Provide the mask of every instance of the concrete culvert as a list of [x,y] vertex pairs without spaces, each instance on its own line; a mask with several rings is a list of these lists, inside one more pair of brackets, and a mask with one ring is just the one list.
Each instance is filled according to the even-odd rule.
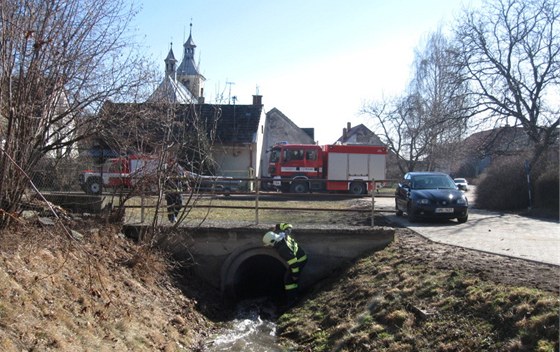
[[283,278],[286,270],[286,265],[284,262],[273,249],[260,247],[252,247],[239,250],[230,255],[222,267],[222,293],[225,299],[230,302],[236,302],[245,299],[261,297],[267,297],[273,299],[283,298],[284,292]]
[[233,282],[235,299],[240,300],[261,297],[268,297],[273,299],[277,299],[283,297],[284,293],[283,277],[285,272],[285,267],[277,258],[267,255],[256,255],[245,260],[238,268],[234,276]]

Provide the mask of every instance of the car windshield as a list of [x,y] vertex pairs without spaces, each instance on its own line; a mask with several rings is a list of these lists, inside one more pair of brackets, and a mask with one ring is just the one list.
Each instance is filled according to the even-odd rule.
[[456,186],[452,179],[444,175],[421,175],[412,178],[412,189],[455,189]]
[[466,180],[461,178],[456,178],[454,181],[457,183],[466,183]]

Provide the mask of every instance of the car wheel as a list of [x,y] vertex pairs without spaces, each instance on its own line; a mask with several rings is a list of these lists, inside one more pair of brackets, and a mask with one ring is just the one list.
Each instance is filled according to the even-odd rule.
[[459,217],[457,218],[458,222],[459,223],[463,223],[467,222],[468,218],[468,215],[463,216],[465,217]]
[[100,178],[96,177],[92,177],[87,180],[86,188],[86,192],[89,194],[96,195],[101,194],[102,190],[101,182]]
[[363,182],[359,181],[355,182],[350,183],[349,192],[354,195],[360,195],[365,193],[365,185]]
[[410,205],[407,207],[407,211],[408,221],[412,223],[417,221],[417,217],[415,216],[411,206]]
[[308,191],[308,184],[305,182],[299,181],[297,181],[292,183],[290,189],[291,193],[307,193]]
[[401,217],[403,215],[403,211],[399,209],[396,200],[395,203],[396,216]]

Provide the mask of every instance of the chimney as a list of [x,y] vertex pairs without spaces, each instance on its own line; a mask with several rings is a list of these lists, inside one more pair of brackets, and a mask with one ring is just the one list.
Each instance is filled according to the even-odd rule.
[[351,122],[347,122],[347,131],[350,131],[351,127]]
[[347,128],[343,128],[343,132],[342,141],[343,143],[346,142],[347,138]]
[[253,95],[253,105],[258,106],[262,105],[262,95]]

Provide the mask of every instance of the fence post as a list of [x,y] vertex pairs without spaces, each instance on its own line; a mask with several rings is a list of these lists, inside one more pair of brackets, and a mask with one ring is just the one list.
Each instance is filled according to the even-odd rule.
[[374,219],[375,203],[375,199],[376,185],[375,180],[376,179],[372,178],[372,192],[371,190],[372,197],[372,201],[371,226],[372,228],[374,225]]
[[255,207],[255,213],[256,225],[260,224],[259,223],[259,202],[260,184],[260,180],[259,178],[255,178],[256,182],[255,181],[256,188]]
[[143,224],[145,219],[145,215],[144,211],[145,211],[144,207],[145,203],[144,202],[145,198],[144,197],[144,192],[141,192],[141,224]]

